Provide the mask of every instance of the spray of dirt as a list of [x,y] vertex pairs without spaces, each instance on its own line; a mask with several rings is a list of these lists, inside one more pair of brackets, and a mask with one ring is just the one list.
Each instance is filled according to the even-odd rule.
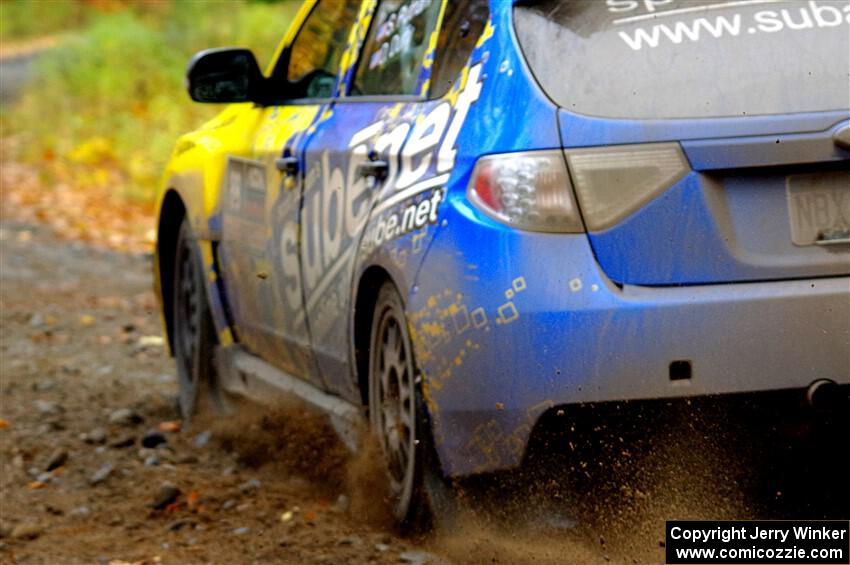
[[[731,464],[737,455],[731,451],[726,436],[685,414],[690,420],[673,420],[675,433],[664,431],[644,434],[645,443],[634,445],[616,436],[589,436],[584,447],[573,444],[567,457],[545,459],[518,472],[475,477],[457,482],[455,514],[438,520],[439,528],[421,541],[433,552],[459,563],[563,563],[590,564],[611,562],[652,563],[663,561],[664,522],[668,519],[719,519],[748,517],[746,505],[737,492],[741,465]],[[378,441],[363,428],[360,449],[353,455],[346,450],[325,416],[293,399],[267,408],[242,404],[234,414],[207,424],[222,447],[234,453],[241,464],[250,467],[274,466],[275,471],[302,478],[324,496],[348,495],[350,515],[379,529],[392,530],[394,522],[390,508],[384,459]]]
[[284,474],[298,476],[329,491],[340,491],[345,485],[349,455],[332,428],[325,415],[312,410],[298,400],[282,400],[267,408],[245,403],[239,404],[231,415],[214,420],[210,426],[213,436],[224,449],[235,454],[238,462],[246,467],[255,468],[270,466]]
[[[753,517],[743,486],[749,469],[734,441],[735,431],[722,427],[722,415],[711,413],[701,418],[688,409],[679,414],[665,414],[665,426],[646,425],[634,434],[641,439],[634,443],[615,433],[600,433],[597,424],[579,442],[573,434],[563,453],[549,454],[518,471],[465,479],[457,484],[462,503],[459,515],[448,521],[449,526],[433,536],[428,545],[436,552],[462,563],[663,563],[665,521],[672,519],[745,519]],[[552,452],[558,448],[554,442],[546,447]]]
[[384,529],[394,529],[394,522],[390,502],[390,497],[387,486],[387,473],[384,457],[379,442],[372,434],[368,433],[364,426],[361,443],[358,453],[349,460],[346,477],[346,485],[351,501],[351,513],[373,526]]
[[349,512],[363,522],[377,528],[391,530],[394,524],[387,487],[386,470],[380,444],[369,432],[365,424],[358,431],[361,446],[353,455],[347,450],[330,424],[326,415],[313,409],[296,399],[286,399],[268,407],[243,401],[231,403],[232,413],[215,419],[209,417],[195,422],[194,429],[208,428],[223,449],[235,453],[238,463],[253,468],[270,466],[279,473],[304,479],[326,497],[336,497],[340,494],[347,495],[349,502]]
[[465,510],[454,521],[451,529],[438,532],[428,543],[431,550],[457,563],[481,564],[503,563],[523,565],[530,564],[541,565],[571,563],[575,564],[602,563],[604,558],[591,546],[575,536],[568,534],[538,530],[527,524],[497,524],[477,512]]

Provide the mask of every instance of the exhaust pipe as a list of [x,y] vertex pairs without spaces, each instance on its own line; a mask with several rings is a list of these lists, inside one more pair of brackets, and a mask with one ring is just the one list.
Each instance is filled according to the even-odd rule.
[[819,379],[812,382],[807,389],[806,394],[806,400],[811,407],[818,411],[833,411],[840,407],[842,400],[841,388],[834,381],[827,379]]

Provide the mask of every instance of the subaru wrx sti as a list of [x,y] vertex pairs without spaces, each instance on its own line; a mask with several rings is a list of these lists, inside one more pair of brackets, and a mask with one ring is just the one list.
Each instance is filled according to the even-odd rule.
[[178,366],[181,410],[191,416],[201,389],[235,392],[266,400],[279,390],[298,393],[342,421],[366,415],[384,450],[396,518],[409,522],[427,509],[434,481],[519,466],[538,421],[554,410],[564,413],[581,404],[787,391],[813,403],[846,403],[850,381],[850,4],[846,2],[628,0],[576,1],[319,0],[305,2],[265,71],[247,49],[211,49],[195,56],[186,77],[190,96],[198,102],[230,103],[215,119],[179,139],[163,178],[155,274],[169,341]]

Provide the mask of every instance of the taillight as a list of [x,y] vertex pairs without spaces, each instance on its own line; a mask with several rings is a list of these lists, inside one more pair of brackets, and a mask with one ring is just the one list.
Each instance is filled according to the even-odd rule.
[[514,227],[535,231],[567,233],[579,233],[585,231],[575,202],[562,151],[540,151],[483,156],[476,163],[467,192],[470,201],[494,219]]
[[666,190],[690,171],[690,166],[678,143],[660,143],[656,144],[599,147],[566,150],[565,154],[584,221],[589,231],[599,231],[612,227]]

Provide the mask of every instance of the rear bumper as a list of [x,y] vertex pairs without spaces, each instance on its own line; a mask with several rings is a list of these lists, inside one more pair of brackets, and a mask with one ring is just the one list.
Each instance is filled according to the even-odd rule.
[[[417,285],[408,302],[418,364],[425,375],[438,450],[446,474],[461,475],[513,467],[521,462],[532,427],[546,409],[563,404],[710,395],[801,388],[820,378],[850,384],[850,277],[790,281],[677,287],[618,287],[603,275],[592,254],[586,236],[520,233],[493,223],[459,201],[448,211],[449,225],[438,233],[421,269]],[[690,379],[672,380],[670,366],[678,360],[691,366]]]

